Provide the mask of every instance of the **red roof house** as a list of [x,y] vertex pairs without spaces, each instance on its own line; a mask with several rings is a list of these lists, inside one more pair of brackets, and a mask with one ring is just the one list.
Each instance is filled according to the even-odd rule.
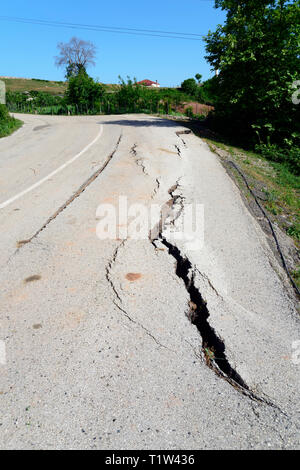
[[141,85],[147,87],[156,87],[156,88],[160,87],[159,83],[157,82],[158,81],[154,82],[150,80],[147,79],[143,80],[137,83],[139,85]]

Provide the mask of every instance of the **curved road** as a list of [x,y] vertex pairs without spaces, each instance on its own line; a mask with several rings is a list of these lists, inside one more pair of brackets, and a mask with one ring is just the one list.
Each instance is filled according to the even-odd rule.
[[[259,226],[246,209],[236,187],[205,143],[175,123],[144,115],[74,117],[22,116],[25,125],[12,136],[0,140],[1,297],[0,302],[0,448],[45,449],[198,449],[299,448],[299,355],[299,318],[294,301],[285,290],[282,280],[284,274],[273,255]],[[188,225],[192,212],[194,225]]]

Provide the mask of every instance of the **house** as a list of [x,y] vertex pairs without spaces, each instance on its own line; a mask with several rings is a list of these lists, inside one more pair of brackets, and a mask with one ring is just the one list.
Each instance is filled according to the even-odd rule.
[[144,80],[143,80],[137,83],[139,85],[141,85],[147,87],[152,87],[156,88],[160,87],[160,83],[159,85],[158,81],[154,82],[150,80],[146,79]]

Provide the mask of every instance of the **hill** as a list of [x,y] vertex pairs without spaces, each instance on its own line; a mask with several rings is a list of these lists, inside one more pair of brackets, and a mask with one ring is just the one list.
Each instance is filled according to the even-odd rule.
[[33,91],[41,91],[49,93],[53,95],[63,95],[66,89],[67,85],[65,82],[59,81],[52,81],[48,80],[34,79],[7,77],[0,77],[0,80],[4,81],[6,85],[6,91],[15,91],[22,92],[35,90]]

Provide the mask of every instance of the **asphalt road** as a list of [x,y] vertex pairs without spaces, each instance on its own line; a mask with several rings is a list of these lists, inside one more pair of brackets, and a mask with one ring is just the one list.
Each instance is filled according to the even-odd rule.
[[[1,260],[0,358],[0,448],[5,449],[241,449],[299,448],[300,409],[299,404],[300,367],[300,327],[294,300],[284,288],[284,272],[276,260],[258,224],[246,209],[236,187],[206,144],[175,123],[149,116],[46,117],[23,115],[24,126],[12,136],[0,140],[0,190]],[[199,217],[187,231],[188,214],[198,208]],[[127,204],[128,216],[118,210],[120,201]],[[106,232],[103,236],[104,218],[109,216]],[[179,240],[174,233],[185,235]]]

